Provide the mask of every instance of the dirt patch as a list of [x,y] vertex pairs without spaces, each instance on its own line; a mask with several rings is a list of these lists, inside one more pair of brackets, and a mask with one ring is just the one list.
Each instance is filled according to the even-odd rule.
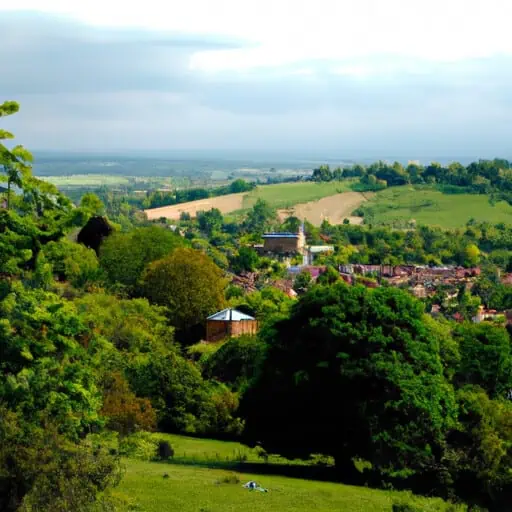
[[296,205],[290,208],[278,211],[281,221],[291,215],[295,216],[301,219],[305,219],[317,226],[321,225],[322,221],[326,218],[332,225],[341,224],[345,218],[349,219],[351,224],[361,224],[364,220],[360,217],[351,216],[352,212],[359,207],[362,203],[370,198],[370,193],[349,192],[345,192],[335,195],[326,197],[319,200]]
[[179,220],[181,213],[185,212],[189,213],[191,217],[195,217],[198,211],[206,211],[216,207],[224,214],[241,209],[243,205],[243,198],[248,193],[232,194],[194,201],[163,207],[144,210],[148,220],[158,219],[162,217],[173,220]]

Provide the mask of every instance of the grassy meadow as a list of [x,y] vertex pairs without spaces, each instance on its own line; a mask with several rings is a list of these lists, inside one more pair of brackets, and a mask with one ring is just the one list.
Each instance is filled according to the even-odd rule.
[[404,186],[390,188],[377,193],[371,200],[363,204],[361,208],[365,213],[365,223],[393,225],[397,227],[404,227],[408,222],[413,221],[418,225],[435,225],[447,228],[455,228],[463,226],[472,218],[478,221],[496,223],[512,223],[512,206],[503,201],[495,204],[491,204],[488,195],[466,194],[445,194],[432,187],[420,187]]
[[[311,479],[291,477],[292,469],[306,469],[303,462],[284,464],[284,460],[272,458],[265,464],[255,451],[236,443],[158,434],[159,438],[163,437],[169,440],[175,451],[175,457],[169,462],[151,462],[133,459],[124,459],[126,470],[123,480],[114,493],[127,509],[150,512],[172,511],[189,512],[225,512],[247,510],[253,512],[274,510],[303,512],[313,511],[332,512],[341,510],[345,512],[381,511],[391,512],[394,501],[410,499],[410,494],[401,492],[376,490]],[[420,505],[425,512],[446,510],[446,504],[438,499],[415,498],[415,503]],[[267,489],[268,493],[246,490],[241,486],[249,480],[254,480]]]

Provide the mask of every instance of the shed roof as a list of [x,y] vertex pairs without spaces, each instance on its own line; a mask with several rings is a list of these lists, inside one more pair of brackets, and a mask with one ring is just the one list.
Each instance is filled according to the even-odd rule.
[[255,320],[255,318],[251,316],[241,312],[235,309],[227,308],[214,314],[208,317],[207,320],[220,321],[232,321],[251,320]]

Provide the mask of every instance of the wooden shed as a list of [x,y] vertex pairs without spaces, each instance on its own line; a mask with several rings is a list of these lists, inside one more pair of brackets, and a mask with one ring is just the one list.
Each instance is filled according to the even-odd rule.
[[250,335],[256,334],[258,330],[258,321],[253,317],[237,310],[231,308],[227,308],[208,317],[206,327],[206,341],[218,341],[228,337],[237,337],[245,334]]

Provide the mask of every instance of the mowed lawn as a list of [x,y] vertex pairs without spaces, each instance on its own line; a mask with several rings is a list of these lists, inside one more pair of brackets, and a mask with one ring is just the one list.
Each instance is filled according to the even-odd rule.
[[445,194],[433,188],[404,186],[391,188],[379,192],[369,201],[362,205],[365,215],[365,223],[395,225],[411,221],[415,221],[417,225],[435,225],[447,228],[455,228],[463,226],[472,218],[480,222],[501,223],[512,223],[512,206],[502,201],[493,205],[489,201],[489,195],[465,194]]
[[268,202],[275,208],[285,208],[290,207],[296,204],[319,200],[319,199],[343,192],[350,191],[353,181],[349,180],[340,182],[336,181],[319,183],[315,182],[298,182],[259,186],[244,197],[243,209],[251,208],[259,198]]
[[[126,472],[122,482],[114,493],[133,510],[152,512],[177,511],[184,512],[215,512],[246,511],[250,512],[289,511],[305,512],[310,511],[338,512],[391,511],[393,502],[398,498],[407,497],[405,493],[376,490],[333,483],[295,478],[272,474],[265,474],[263,461],[259,461],[262,467],[262,472],[253,469],[258,466],[249,462],[257,460],[256,452],[236,443],[196,439],[177,436],[164,436],[172,442],[176,455],[176,462],[148,462],[132,459],[124,459]],[[217,468],[216,459],[222,467],[222,461],[234,457],[233,462],[242,452],[248,456],[248,467],[255,472],[245,472],[243,464],[230,469]],[[446,504],[440,500],[418,498],[424,511],[445,510]],[[267,489],[268,493],[246,490],[241,485],[250,480],[254,480]]]

